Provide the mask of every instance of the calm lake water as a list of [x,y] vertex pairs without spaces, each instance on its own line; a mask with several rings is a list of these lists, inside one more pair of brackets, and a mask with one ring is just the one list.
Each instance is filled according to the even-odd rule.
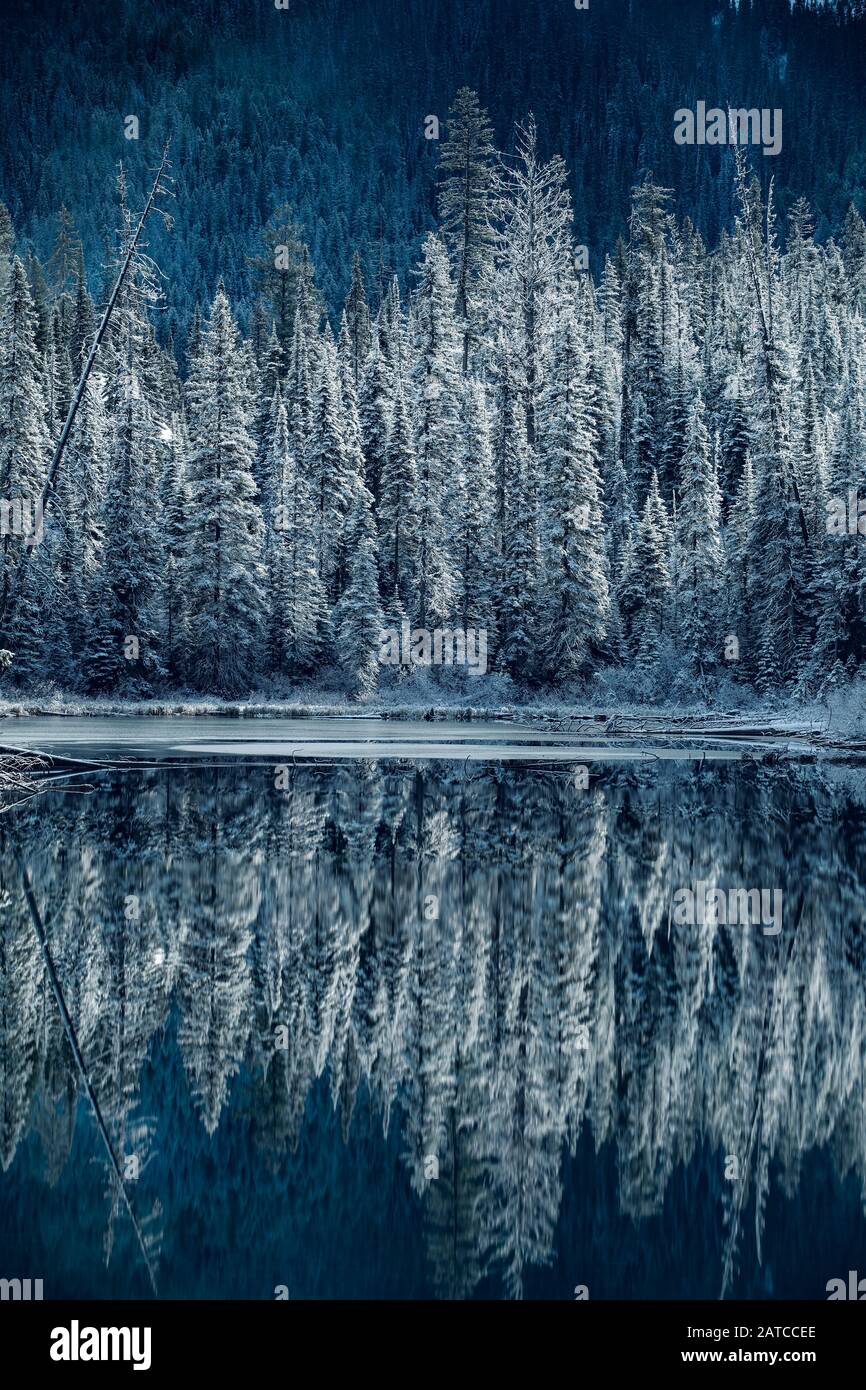
[[[0,816],[0,1276],[43,1278],[46,1297],[270,1297],[283,1285],[291,1297],[543,1297],[648,1297],[824,1297],[827,1280],[866,1268],[866,784],[863,770],[732,761],[591,761],[588,779],[568,761],[491,763],[456,760],[275,761],[266,742],[259,761],[107,772],[74,780]],[[674,893],[697,883],[781,892],[781,930],[675,921]]]

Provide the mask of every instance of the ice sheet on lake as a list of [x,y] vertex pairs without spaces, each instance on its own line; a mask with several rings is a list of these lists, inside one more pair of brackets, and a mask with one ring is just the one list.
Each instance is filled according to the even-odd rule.
[[715,739],[712,746],[698,742],[668,746],[653,739],[599,740],[597,733],[589,742],[586,736],[508,721],[402,721],[371,718],[247,719],[208,717],[48,717],[9,719],[0,733],[0,741],[8,746],[89,759],[112,758],[146,760],[210,758],[275,760],[384,759],[527,762],[532,763],[687,759],[730,760],[743,756],[743,741]]

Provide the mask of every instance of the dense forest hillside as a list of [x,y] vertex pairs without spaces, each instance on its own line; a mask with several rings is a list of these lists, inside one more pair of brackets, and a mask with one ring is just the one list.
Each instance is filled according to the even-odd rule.
[[[20,7],[10,27],[24,46],[4,58],[3,101],[16,102],[19,137],[2,150],[10,207],[0,204],[0,605],[3,657],[17,686],[137,695],[179,689],[234,696],[310,683],[365,697],[420,675],[464,698],[486,674],[498,699],[532,687],[639,699],[717,697],[723,689],[815,697],[860,674],[866,654],[866,227],[863,220],[862,16],[780,3],[551,5],[391,3],[224,7],[68,6],[53,42],[40,43],[41,4]],[[735,99],[778,113],[779,153],[674,140],[675,111]],[[41,518],[33,513],[118,269],[129,267]],[[142,241],[135,240],[138,212],[168,131],[171,161]],[[471,69],[492,101],[457,80]]]
[[[712,246],[733,219],[735,200],[730,168],[714,147],[677,148],[671,139],[673,111],[698,102],[784,109],[784,143],[778,158],[761,161],[760,178],[775,176],[781,213],[803,195],[812,207],[819,241],[839,229],[851,200],[862,210],[866,187],[866,20],[852,2],[822,9],[776,0],[592,0],[586,12],[565,0],[293,0],[281,11],[269,0],[107,1],[16,0],[4,13],[4,42],[0,56],[0,127],[10,135],[0,147],[0,193],[19,232],[42,258],[50,252],[58,208],[68,206],[84,241],[93,292],[116,222],[113,179],[117,159],[124,157],[131,188],[140,193],[168,134],[172,134],[178,197],[175,235],[154,234],[153,251],[172,289],[158,331],[182,338],[196,301],[210,301],[221,276],[245,327],[255,294],[246,265],[272,212],[289,202],[301,224],[328,308],[336,315],[348,290],[353,252],[358,250],[366,283],[377,302],[395,270],[406,288],[424,236],[435,225],[437,141],[425,138],[425,117],[444,119],[455,92],[464,85],[478,91],[502,148],[512,150],[515,121],[534,111],[542,156],[562,155],[569,172],[577,241],[587,245],[595,272],[627,224],[631,187],[649,173],[674,190],[676,207]],[[139,119],[139,139],[124,138],[129,114]]]

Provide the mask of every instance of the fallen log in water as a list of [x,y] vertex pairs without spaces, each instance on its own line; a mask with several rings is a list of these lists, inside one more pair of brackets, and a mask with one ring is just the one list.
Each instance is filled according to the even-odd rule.
[[63,771],[97,771],[113,768],[124,768],[134,765],[140,765],[140,760],[99,759],[95,760],[75,758],[57,754],[23,750],[12,746],[0,745],[0,770],[7,759],[27,764],[33,774]]
[[46,761],[42,756],[17,749],[0,749],[0,798],[13,794],[17,802],[34,794],[39,788],[38,775],[48,771]]

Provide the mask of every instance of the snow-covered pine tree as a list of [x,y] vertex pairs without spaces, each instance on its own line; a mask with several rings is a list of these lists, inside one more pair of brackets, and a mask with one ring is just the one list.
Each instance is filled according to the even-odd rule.
[[798,198],[791,209],[788,218],[788,236],[786,249],[780,268],[782,287],[795,334],[800,337],[804,330],[809,304],[813,300],[818,254],[813,238],[814,225],[811,212],[805,199]]
[[[81,243],[68,210],[65,206],[61,206],[57,218],[57,230],[52,252],[46,267],[47,278],[51,291],[51,306],[52,338],[55,352],[58,357],[68,354],[70,361],[70,381],[73,355],[73,333],[75,313],[75,301],[74,296],[77,264],[81,255]],[[65,409],[61,415],[65,419]]]
[[[63,689],[81,688],[86,682],[86,665],[94,624],[89,605],[100,552],[110,436],[105,405],[105,377],[95,370],[88,380],[56,482],[50,510],[45,521],[45,538],[33,561],[34,575],[28,578],[30,621],[35,620],[34,602],[38,593],[44,602],[45,613],[37,628],[41,651],[30,655],[31,668],[46,674]],[[19,643],[29,639],[19,628]]]
[[751,627],[754,635],[754,669],[756,686],[763,692],[794,685],[802,670],[804,657],[810,641],[810,627],[804,568],[804,552],[797,519],[797,505],[791,496],[779,450],[755,444],[755,491],[749,548],[755,560],[752,566],[749,598]]
[[622,320],[621,285],[614,260],[608,256],[598,294],[598,310],[591,376],[597,390],[602,444],[602,470],[605,530],[607,540],[610,574],[614,585],[621,568],[623,550],[633,535],[636,524],[634,498],[620,440],[622,393]]
[[622,444],[624,460],[637,507],[642,508],[654,471],[659,472],[663,464],[664,429],[667,412],[667,340],[669,331],[668,302],[672,281],[668,243],[670,191],[653,183],[650,177],[633,190],[625,274],[622,288],[623,369]]
[[309,284],[310,272],[308,251],[303,239],[303,233],[291,207],[285,203],[273,213],[262,233],[262,250],[249,261],[255,291],[265,302],[271,315],[283,353],[283,367],[287,370],[289,363],[289,350],[297,313],[299,309],[306,328],[309,314]]
[[[62,499],[61,509],[68,522],[66,530],[69,546],[65,564],[68,572],[70,644],[79,666],[86,650],[91,621],[89,607],[91,594],[103,544],[103,508],[109,465],[109,450],[112,434],[106,401],[107,384],[104,372],[95,369],[89,377],[71,433],[58,482],[58,489]],[[79,680],[85,673],[79,669]]]
[[463,390],[462,467],[460,477],[459,508],[454,530],[457,592],[455,600],[455,611],[464,629],[473,628],[487,631],[488,656],[492,659],[495,648],[496,580],[499,559],[495,539],[495,493],[490,425],[483,382],[468,377]]
[[108,373],[111,427],[107,450],[106,491],[100,527],[104,538],[93,580],[90,601],[92,624],[87,645],[86,685],[93,694],[120,690],[136,695],[149,693],[163,672],[160,650],[159,589],[161,559],[153,480],[156,450],[156,427],[151,406],[144,393],[136,357],[141,340],[136,331],[134,309],[117,311],[124,328],[117,325],[113,341],[113,358]]
[[494,419],[492,439],[495,499],[495,521],[497,548],[501,554],[504,550],[509,521],[508,511],[513,492],[513,480],[518,470],[526,467],[522,455],[527,446],[525,416],[519,382],[514,371],[510,340],[501,332],[497,341],[494,361],[496,373]]
[[750,679],[754,646],[748,596],[750,591],[753,559],[749,548],[753,525],[753,512],[755,496],[754,470],[750,452],[746,452],[737,492],[729,511],[726,542],[727,570],[729,581],[726,609],[727,636],[734,636],[737,641],[735,669],[742,678]]
[[680,287],[672,276],[671,302],[667,311],[670,327],[669,361],[667,367],[664,403],[665,415],[663,437],[660,454],[661,466],[660,480],[663,496],[671,497],[679,476],[679,466],[684,452],[692,408],[699,385],[698,355],[688,310],[680,291]]
[[418,542],[418,474],[410,421],[402,386],[398,385],[391,431],[381,476],[378,516],[381,589],[383,601],[388,612],[397,602],[411,621],[415,615],[417,602],[416,558]]
[[351,456],[344,415],[336,352],[332,336],[327,330],[319,346],[319,372],[314,401],[314,412],[307,463],[314,501],[314,529],[318,573],[330,605],[338,599],[345,581],[346,550],[344,532],[345,519],[353,498],[355,461]]
[[363,483],[359,482],[346,522],[346,532],[348,563],[348,580],[333,613],[334,639],[338,660],[349,681],[352,694],[366,696],[376,691],[380,669],[379,657],[383,626],[383,614],[379,598],[379,583],[375,524],[372,512],[372,497]]
[[274,320],[263,298],[260,296],[255,299],[248,323],[248,334],[251,347],[258,366],[262,371],[264,369],[270,335],[274,329]]
[[[568,203],[560,165],[542,165],[530,120],[491,207],[492,142],[476,97],[463,89],[441,154],[442,242],[427,240],[418,291],[403,312],[397,278],[381,257],[379,314],[373,326],[356,256],[337,353],[322,314],[311,262],[299,236],[286,257],[258,267],[274,291],[288,290],[282,343],[263,292],[245,304],[251,341],[238,345],[240,397],[254,399],[255,476],[266,509],[265,467],[274,436],[271,405],[279,383],[289,435],[278,451],[292,466],[272,473],[292,498],[302,478],[314,543],[323,542],[333,605],[353,580],[349,516],[362,473],[372,497],[381,548],[380,600],[391,623],[453,619],[492,631],[502,616],[510,550],[525,568],[535,553],[536,621],[555,598],[552,536],[568,528],[567,485],[554,476],[547,412],[555,419],[561,344],[573,316],[586,353],[587,423],[603,492],[604,562],[612,581],[607,637],[592,645],[595,661],[619,660],[618,620],[641,664],[653,666],[661,637],[680,638],[693,670],[703,643],[691,633],[695,566],[710,579],[714,569],[696,541],[709,472],[718,474],[728,582],[718,624],[740,640],[739,678],[815,690],[848,677],[863,660],[866,638],[866,547],[826,531],[827,513],[866,489],[862,471],[866,231],[852,208],[838,241],[815,237],[806,203],[793,203],[785,253],[776,248],[773,205],[735,159],[721,181],[741,198],[738,221],[709,254],[687,219],[678,230],[665,191],[649,180],[635,190],[629,239],[610,252],[597,290],[591,274],[571,275]],[[172,682],[183,678],[169,633],[183,577],[168,554],[171,528],[183,525],[186,564],[186,506],[176,504],[187,409],[173,358],[185,313],[172,305],[158,336],[142,302],[129,354],[131,300],[122,298],[86,390],[54,488],[44,541],[22,596],[15,665],[19,678],[75,680],[79,656],[94,663],[81,677],[113,689],[131,674],[120,642],[150,629],[163,644]],[[0,214],[0,403],[14,399],[19,428],[35,418],[38,448],[12,446],[10,428],[0,435],[0,458],[37,487],[95,329],[80,240],[63,209],[54,253],[44,272],[25,240],[16,284],[11,219]],[[30,299],[31,343],[10,377],[7,322],[23,291]],[[653,589],[657,551],[669,565],[667,593],[639,653],[646,574]],[[423,597],[432,582],[430,558],[447,561],[455,598],[435,612]],[[316,653],[276,662],[285,675],[318,671],[328,620],[319,595]],[[575,455],[583,432],[571,426],[559,439],[563,458]],[[197,313],[190,329],[191,357],[201,357],[203,330]],[[7,471],[3,499],[25,490]],[[695,447],[694,410],[700,396],[704,423]],[[141,299],[143,266],[138,264],[130,284]],[[517,517],[529,518],[530,545],[524,546]],[[340,277],[327,269],[331,303]],[[268,555],[268,606],[276,585]],[[139,672],[141,690],[159,673]],[[547,646],[546,617],[537,643]]]
[[818,392],[812,358],[807,353],[799,381],[793,394],[792,463],[797,476],[804,513],[810,534],[816,542],[826,514],[827,463],[825,433],[825,421],[818,409]]
[[326,614],[325,595],[318,575],[310,525],[312,502],[308,483],[291,450],[286,409],[277,386],[273,399],[271,417],[271,439],[266,462],[266,507],[268,531],[267,548],[269,609],[268,618],[268,668],[274,675],[295,680],[314,673],[321,656]]
[[347,468],[351,476],[351,486],[353,490],[365,482],[367,470],[363,447],[363,433],[360,418],[358,395],[353,365],[353,357],[347,321],[344,315],[341,325],[341,332],[338,350],[338,371],[344,423]]
[[196,300],[186,340],[186,358],[188,367],[200,352],[203,328],[200,302]]
[[0,295],[5,299],[11,271],[11,263],[15,237],[14,228],[9,210],[4,203],[0,202]]
[[671,522],[660,493],[657,475],[653,473],[643,510],[619,585],[618,599],[626,635],[638,669],[645,672],[652,672],[657,665],[660,653],[660,640],[666,626],[671,594]]
[[539,583],[540,561],[534,453],[528,444],[523,406],[514,393],[507,392],[501,399],[505,412],[498,425],[497,451],[500,456],[499,462],[506,481],[506,490],[499,588],[499,613],[497,625],[500,667],[521,684],[539,682],[542,674]]
[[676,596],[680,642],[687,657],[690,671],[702,677],[718,665],[723,645],[723,599],[725,591],[725,558],[720,535],[720,493],[709,434],[706,425],[703,399],[699,391],[693,402],[687,423],[684,451],[680,461],[676,519],[677,541]]
[[742,364],[734,363],[724,378],[704,380],[708,399],[712,392],[712,402],[720,436],[720,452],[722,471],[719,482],[722,490],[723,509],[726,516],[738,492],[746,458],[750,451],[751,440],[745,406],[746,388],[744,384]]
[[163,566],[161,582],[162,653],[167,679],[174,685],[182,684],[184,677],[184,662],[187,645],[186,603],[183,588],[183,574],[189,502],[186,473],[189,443],[185,417],[175,413],[159,433],[163,448],[160,487],[160,506]]
[[850,498],[866,498],[866,413],[863,406],[863,371],[858,352],[853,352],[844,383],[841,417],[832,446],[822,522],[815,539],[814,581],[817,629],[809,666],[810,685],[821,690],[840,684],[849,665],[855,668],[866,659],[866,548],[862,533],[851,533]]
[[316,283],[316,273],[307,245],[303,246],[297,286],[297,309],[304,327],[309,343],[316,342],[324,312],[324,305]]
[[[315,408],[314,401],[313,376],[309,347],[300,314],[295,319],[290,354],[289,369],[283,392],[293,453],[300,466],[309,467],[308,458],[312,443],[314,412]],[[270,420],[270,406],[274,397],[272,392],[268,405]]]
[[543,484],[541,545],[544,576],[539,660],[550,679],[557,683],[569,682],[587,673],[595,651],[604,638],[610,602],[603,524],[601,482],[598,466],[598,440],[593,421],[593,390],[589,377],[589,358],[571,301],[560,304],[539,416],[537,451]]
[[158,612],[160,551],[151,480],[155,433],[154,421],[133,362],[111,368],[110,376],[112,391],[112,427],[108,450],[107,489],[101,524],[104,540],[93,582],[90,601],[92,624],[87,649],[86,683],[92,694],[121,690],[134,695],[149,694],[163,672],[160,653]]
[[188,390],[190,411],[189,510],[182,574],[188,614],[186,667],[191,681],[198,689],[233,697],[249,689],[262,664],[265,605],[265,573],[262,561],[263,523],[253,476],[254,442],[250,433],[252,406],[246,390],[245,361],[224,287],[219,285],[198,355],[193,362]]
[[[617,518],[621,515],[627,490],[623,483],[622,463],[618,447],[619,408],[621,391],[619,375],[619,355],[608,341],[608,333],[616,334],[615,320],[609,326],[605,320],[607,314],[615,313],[615,307],[609,303],[602,308],[605,285],[597,295],[590,276],[581,272],[577,282],[577,303],[578,325],[588,350],[588,380],[591,387],[590,418],[598,439],[598,463],[605,494],[604,500],[605,533],[608,540],[609,558],[615,561],[617,546]],[[614,494],[613,500],[608,497],[608,479]]]
[[272,415],[274,394],[282,382],[282,349],[276,334],[275,325],[272,321],[259,366],[260,378],[257,394],[256,422],[255,426],[256,464],[254,474],[260,497],[265,497],[266,458],[272,439]]
[[353,257],[351,286],[345,304],[345,313],[349,342],[351,367],[356,386],[360,384],[361,373],[372,346],[372,331],[370,314],[367,301],[359,253],[355,251]]
[[[155,405],[162,409],[165,381],[158,348],[148,316],[148,308],[161,300],[161,291],[143,242],[138,243],[114,310],[104,345],[106,386],[105,401],[109,424],[104,502],[100,528],[103,536],[90,598],[92,625],[87,645],[86,684],[95,694],[120,689],[133,694],[148,693],[164,674],[161,655],[160,579],[162,566],[159,506],[159,427]],[[122,263],[134,241],[136,223],[128,204],[125,175],[122,166],[118,178],[121,219],[117,262]]]
[[72,363],[69,351],[64,342],[65,329],[60,314],[54,314],[52,318],[50,351],[47,360],[48,375],[50,379],[49,396],[49,424],[52,440],[56,440],[66,418],[72,399],[76,383],[73,377]]
[[[12,259],[8,289],[0,317],[0,497],[11,505],[18,503],[23,520],[24,512],[33,515],[44,482],[50,457],[50,441],[47,428],[41,361],[36,342],[36,318],[27,271],[18,256]],[[27,538],[12,533],[8,524],[0,541],[2,560],[0,606],[6,604],[21,547]]]
[[452,261],[456,291],[456,314],[461,326],[463,374],[469,370],[473,344],[480,335],[483,302],[482,287],[488,279],[494,240],[491,223],[497,183],[496,155],[492,140],[493,132],[487,113],[480,105],[477,93],[463,86],[456,94],[448,116],[446,138],[439,148],[439,213],[442,235]]
[[[750,431],[753,441],[754,490],[749,544],[750,558],[749,620],[752,634],[751,667],[754,681],[761,692],[793,685],[801,675],[811,642],[810,560],[803,534],[804,514],[799,495],[792,490],[793,453],[781,407],[781,368],[774,364],[772,390],[766,376],[763,353],[754,345],[746,405]],[[777,362],[774,350],[771,362]]]
[[35,342],[36,348],[43,362],[50,346],[51,298],[42,264],[31,250],[26,256],[26,267],[35,319]]
[[841,238],[841,251],[844,268],[847,277],[852,311],[860,308],[861,314],[866,311],[866,224],[857,209],[851,203],[844,222]]
[[398,382],[406,385],[407,367],[407,340],[410,336],[407,318],[403,313],[399,280],[394,276],[383,299],[377,319],[380,347],[395,389]]
[[363,451],[366,463],[366,484],[374,500],[374,505],[378,510],[380,499],[380,481],[384,470],[393,410],[393,380],[380,346],[380,332],[378,324],[373,327],[372,347],[363,365],[359,394],[359,413]]
[[441,242],[431,234],[424,243],[420,283],[415,298],[416,354],[412,382],[414,392],[415,450],[418,476],[417,499],[417,537],[415,571],[417,598],[416,623],[429,630],[451,622],[455,588],[448,527],[453,513],[452,487],[459,450],[459,432],[457,410],[459,382],[459,342],[447,255]]
[[534,116],[530,114],[526,124],[517,126],[514,163],[504,171],[495,213],[502,230],[497,241],[494,270],[485,289],[497,324],[513,341],[513,366],[524,399],[527,439],[530,447],[534,446],[539,392],[541,388],[546,337],[546,311],[549,295],[567,279],[570,270],[572,210],[566,168],[558,155],[543,164],[539,156],[537,128]]

